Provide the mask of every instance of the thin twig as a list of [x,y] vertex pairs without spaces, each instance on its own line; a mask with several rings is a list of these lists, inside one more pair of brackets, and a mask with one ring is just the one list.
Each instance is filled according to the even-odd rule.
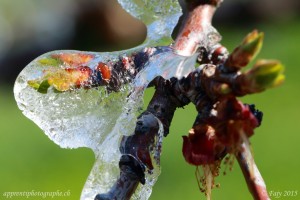
[[242,171],[250,192],[255,200],[269,200],[270,198],[267,191],[265,183],[256,165],[250,149],[245,146],[244,142],[241,146],[240,150],[236,155],[236,157],[239,163],[240,167]]

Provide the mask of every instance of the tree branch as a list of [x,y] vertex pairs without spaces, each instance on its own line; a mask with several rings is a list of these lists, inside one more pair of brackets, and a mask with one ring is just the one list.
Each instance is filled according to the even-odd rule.
[[[235,154],[242,170],[250,191],[256,200],[265,200],[269,199],[264,182],[255,164],[249,148],[240,147],[241,143],[254,134],[253,130],[260,125],[262,113],[247,105],[241,103],[236,97],[263,91],[264,89],[275,86],[283,80],[282,67],[278,62],[261,62],[252,69],[244,74],[240,69],[250,62],[258,52],[262,43],[262,35],[255,31],[248,35],[242,43],[229,56],[226,49],[216,41],[210,44],[210,36],[217,33],[211,25],[211,21],[217,7],[222,0],[185,0],[183,6],[184,14],[182,23],[172,48],[180,55],[189,56],[199,50],[200,54],[198,60],[201,65],[187,76],[179,80],[175,78],[168,80],[158,77],[151,82],[150,86],[155,86],[156,91],[145,112],[139,116],[133,135],[123,137],[120,147],[122,155],[119,165],[120,169],[120,177],[108,193],[97,195],[96,200],[116,199],[121,200],[129,200],[139,183],[145,184],[145,173],[154,169],[153,161],[159,163],[161,148],[154,161],[151,156],[151,152],[155,145],[161,145],[154,142],[159,135],[159,125],[157,118],[162,123],[165,137],[169,132],[169,128],[176,108],[192,103],[197,107],[198,115],[188,136],[184,137],[183,155],[190,164],[207,166],[212,164],[212,169],[218,169],[218,165],[227,153]],[[127,58],[132,60],[135,65],[129,65],[138,72],[150,58],[151,54],[145,50]],[[207,191],[210,191],[212,183],[207,183]],[[212,172],[212,176],[217,176],[218,172]],[[124,68],[124,62],[119,65]]]
[[249,148],[245,147],[245,144],[242,144],[241,147],[240,151],[236,154],[236,160],[237,158],[239,164],[242,171],[250,192],[255,200],[267,200],[271,199],[269,198],[265,183],[254,161],[254,159]]
[[187,9],[188,13],[184,13],[184,18],[182,22],[183,26],[180,29],[179,33],[176,38],[173,48],[177,51],[178,54],[188,56],[194,54],[199,47],[203,42],[207,40],[205,32],[209,29],[211,29],[211,21],[216,9],[215,1],[186,1],[184,5],[187,7],[182,9],[186,11]]

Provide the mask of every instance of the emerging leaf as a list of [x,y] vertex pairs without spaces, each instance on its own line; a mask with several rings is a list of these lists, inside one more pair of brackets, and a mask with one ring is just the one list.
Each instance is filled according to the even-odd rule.
[[61,61],[57,60],[59,59],[51,58],[43,58],[39,60],[38,59],[39,64],[41,64],[43,66],[51,66],[58,67],[61,63],[62,65]]
[[45,80],[40,83],[42,84],[40,84],[38,89],[36,90],[41,93],[46,94],[48,89],[50,86],[49,82],[47,81],[49,80]]
[[241,44],[230,54],[227,62],[226,65],[230,66],[239,67],[237,68],[246,66],[249,62],[253,60],[259,52],[262,46],[264,35],[262,32],[258,33],[258,31],[254,30],[246,36]]
[[41,84],[39,80],[30,80],[27,82],[29,86],[37,90],[40,86],[40,84]]
[[275,60],[259,60],[252,69],[251,69],[244,75],[248,76],[246,78],[250,88],[251,88],[257,91],[262,91],[266,89],[274,87],[279,85],[283,82],[285,77],[283,76],[284,67],[279,61]]

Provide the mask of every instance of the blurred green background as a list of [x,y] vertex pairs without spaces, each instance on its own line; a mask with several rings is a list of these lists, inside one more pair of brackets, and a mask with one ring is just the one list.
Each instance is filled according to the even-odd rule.
[[[1,75],[0,84],[0,199],[5,199],[2,193],[13,191],[70,191],[70,197],[53,198],[74,200],[79,199],[82,188],[94,162],[94,155],[90,149],[62,149],[49,140],[36,125],[25,117],[17,107],[13,95],[13,81],[22,68],[35,57],[44,52],[58,47],[86,50],[95,50],[110,49],[127,48],[141,41],[146,31],[138,22],[131,22],[137,27],[135,32],[129,27],[127,31],[114,33],[116,37],[105,39],[115,29],[108,25],[116,22],[102,16],[90,14],[91,10],[96,13],[100,12],[89,7],[85,13],[72,19],[76,22],[80,21],[84,25],[88,24],[90,19],[99,18],[101,26],[106,23],[105,30],[109,32],[105,34],[99,30],[95,30],[101,32],[99,41],[89,35],[81,40],[83,33],[76,35],[72,32],[81,25],[71,27],[69,32],[63,39],[57,39],[65,42],[66,46],[38,46],[35,42],[35,38],[25,37],[18,38],[25,32],[18,32],[12,27],[19,26],[12,21],[23,15],[17,12],[22,9],[24,2],[12,1],[16,7],[7,10],[8,1],[0,0],[0,22],[7,18],[6,25],[10,25],[10,34],[14,33],[6,43],[2,42],[0,62]],[[275,58],[281,60],[286,67],[286,81],[281,87],[270,90],[263,93],[249,96],[242,99],[245,103],[255,103],[257,107],[265,113],[262,126],[256,130],[255,134],[251,140],[256,162],[265,180],[268,190],[278,192],[297,191],[299,195],[292,197],[283,197],[279,199],[300,199],[300,115],[300,67],[300,38],[299,7],[291,6],[289,12],[284,9],[268,10],[265,4],[271,1],[252,1],[241,1],[247,4],[231,3],[236,1],[227,0],[228,4],[224,5],[224,10],[220,9],[220,13],[216,18],[215,26],[223,36],[223,43],[230,51],[241,41],[244,36],[254,28],[265,32],[265,40],[263,48],[258,58]],[[162,172],[153,190],[150,200],[173,199],[205,199],[204,195],[199,191],[194,173],[196,168],[186,164],[181,152],[182,144],[181,136],[187,134],[193,123],[196,115],[195,110],[191,104],[183,109],[178,109],[173,120],[169,136],[164,141],[161,165]],[[213,190],[213,199],[252,199],[248,191],[241,172],[236,162],[231,173],[217,177],[216,182],[220,183],[221,187]],[[113,5],[98,7],[109,11],[109,16],[117,16],[120,10]],[[244,16],[230,16],[233,12],[241,13],[242,8],[247,8],[251,5],[255,10]],[[0,34],[3,38],[7,31],[0,23]],[[144,102],[149,101],[152,91],[148,90]],[[67,1],[72,4],[84,1]],[[263,14],[259,14],[257,6],[261,9]],[[35,6],[38,2],[34,1],[31,5]],[[85,27],[83,32],[91,31]],[[26,199],[20,197],[16,197],[12,199]],[[41,27],[49,25],[45,22]],[[56,30],[48,29],[50,33]],[[137,39],[132,41],[132,35]],[[49,39],[50,43],[57,41]],[[32,198],[28,199],[41,199],[40,197]]]

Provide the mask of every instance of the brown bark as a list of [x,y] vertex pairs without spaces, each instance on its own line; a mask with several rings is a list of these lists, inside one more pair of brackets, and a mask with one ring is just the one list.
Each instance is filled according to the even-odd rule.
[[252,195],[254,200],[267,200],[271,199],[269,198],[265,183],[255,163],[251,153],[248,149],[242,146],[240,151],[237,153],[236,157],[242,171],[248,187],[249,191]]

